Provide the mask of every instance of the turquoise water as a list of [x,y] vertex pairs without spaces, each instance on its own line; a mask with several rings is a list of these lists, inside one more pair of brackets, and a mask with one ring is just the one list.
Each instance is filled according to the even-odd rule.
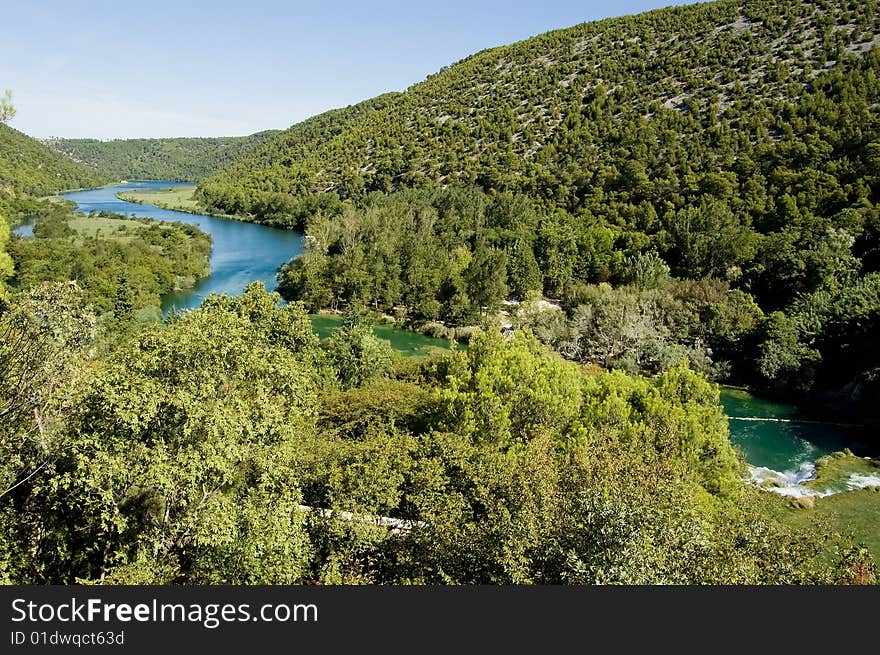
[[877,455],[868,447],[865,428],[811,421],[802,416],[795,407],[762,399],[741,390],[724,387],[721,391],[721,401],[730,420],[730,441],[743,451],[749,464],[785,473],[792,473],[803,470],[821,456],[848,448],[858,455]]
[[115,195],[120,191],[176,187],[184,184],[162,181],[135,181],[128,183],[91,190],[67,193],[61,196],[77,203],[77,212],[106,211],[170,222],[177,221],[193,225],[212,236],[213,243],[210,261],[211,274],[196,283],[194,289],[163,295],[162,312],[166,314],[173,309],[188,309],[198,307],[204,298],[212,293],[236,295],[251,281],[262,281],[268,290],[274,290],[277,285],[275,274],[281,265],[303,252],[302,235],[298,232],[204,215],[179,212],[120,200]]
[[[447,350],[451,347],[448,341],[429,337],[413,332],[399,329],[392,326],[379,324],[373,327],[373,331],[376,336],[389,342],[395,350],[408,357],[423,357]],[[311,315],[310,319],[314,330],[322,339],[328,336],[342,324],[342,318],[338,316],[326,315]]]

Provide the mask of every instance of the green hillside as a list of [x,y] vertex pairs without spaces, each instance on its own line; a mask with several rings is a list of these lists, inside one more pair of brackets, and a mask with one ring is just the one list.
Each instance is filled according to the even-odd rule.
[[106,181],[100,174],[53,151],[34,139],[0,122],[0,191],[43,196],[65,190],[98,186]]
[[501,321],[525,323],[567,358],[611,367],[656,372],[684,359],[719,380],[735,381],[796,399],[823,390],[813,406],[858,407],[874,415],[880,384],[880,213],[875,205],[880,199],[880,17],[875,4],[830,0],[819,2],[716,2],[585,24],[475,54],[397,95],[388,96],[302,122],[199,185],[201,201],[214,211],[307,230],[308,253],[284,267],[280,289],[285,298],[305,301],[311,309],[361,304],[399,314],[438,333],[447,325],[473,325],[503,309],[502,301],[542,294],[558,301],[564,311],[551,316],[509,316]]
[[[708,192],[736,198],[743,191],[775,182],[761,178],[779,156],[802,166],[840,153],[815,150],[814,138],[825,139],[821,129],[808,123],[795,104],[825,71],[847,71],[878,42],[877,3],[830,0],[823,2],[722,1],[588,23],[478,53],[387,99],[376,111],[333,112],[292,127],[253,154],[202,183],[207,202],[224,213],[252,213],[265,218],[287,212],[288,195],[336,190],[343,198],[374,190],[475,183],[487,189],[521,191],[571,211],[627,223],[636,221],[645,201],[660,210],[667,202],[679,207]],[[819,123],[835,120],[832,108],[820,107]],[[334,122],[333,128],[314,134],[313,121]],[[824,93],[833,93],[838,78],[829,79]]]
[[278,133],[274,129],[243,137],[132,139],[104,141],[93,139],[47,139],[44,144],[74,160],[88,165],[109,179],[156,179],[180,181],[197,181],[235,160],[246,155],[268,138]]
[[[193,226],[74,211],[73,202],[0,192],[0,212],[14,223],[32,218],[33,236],[13,235],[0,220],[0,347],[0,584],[39,585],[648,585],[830,585],[878,583],[877,487],[834,498],[776,498],[751,484],[743,453],[734,446],[717,379],[828,403],[834,410],[880,421],[880,54],[875,1],[826,0],[821,2],[720,2],[583,25],[475,55],[407,90],[313,117],[267,140],[178,199],[275,225],[304,228],[302,253],[279,270],[279,294],[254,281],[239,295],[211,294],[197,307],[159,317],[162,293],[192,286],[208,271],[211,239]],[[372,328],[376,316],[441,337],[469,342],[423,359],[404,358]],[[241,282],[253,273],[252,259],[270,254],[231,221],[217,227],[216,259]],[[813,491],[839,483],[874,485],[876,466],[851,454],[820,459]],[[151,169],[114,169],[113,176],[186,177],[170,172],[196,156],[195,149],[144,158]],[[321,340],[308,312],[329,307],[340,326]],[[135,142],[118,142],[119,166],[137,161]],[[789,425],[770,423],[781,460]],[[98,70],[109,49],[89,47],[96,61],[82,70]],[[228,58],[198,73],[230,75]],[[204,146],[203,165],[216,165],[221,151]],[[151,39],[183,61],[174,39]],[[208,610],[190,622],[212,629]]]
[[281,217],[292,211],[293,199],[301,199],[315,192],[329,191],[334,189],[316,187],[313,180],[299,165],[328,143],[346,134],[362,121],[391,110],[402,95],[397,93],[389,93],[352,106],[328,111],[297,124],[268,140],[249,156],[239,159],[200,185],[199,193],[212,209],[225,207],[222,213],[235,214],[254,218]]

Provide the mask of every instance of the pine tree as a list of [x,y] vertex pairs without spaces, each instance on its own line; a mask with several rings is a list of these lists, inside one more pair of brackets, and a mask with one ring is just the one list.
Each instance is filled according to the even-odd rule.
[[124,324],[131,323],[134,318],[134,305],[131,288],[128,281],[126,272],[122,270],[117,277],[117,284],[113,308],[113,315],[117,323]]

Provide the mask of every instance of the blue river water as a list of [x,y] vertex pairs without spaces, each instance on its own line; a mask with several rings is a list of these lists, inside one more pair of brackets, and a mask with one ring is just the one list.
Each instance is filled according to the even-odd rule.
[[250,282],[261,280],[270,291],[278,285],[275,277],[278,267],[304,251],[301,233],[246,222],[162,209],[152,205],[144,205],[121,200],[115,196],[120,190],[165,189],[183,184],[164,181],[133,181],[129,183],[89,190],[66,193],[62,197],[77,202],[77,211],[84,213],[106,211],[166,221],[177,221],[193,225],[212,236],[213,243],[210,261],[211,274],[201,280],[190,290],[166,294],[163,298],[162,312],[199,307],[204,298],[212,293],[236,295]]

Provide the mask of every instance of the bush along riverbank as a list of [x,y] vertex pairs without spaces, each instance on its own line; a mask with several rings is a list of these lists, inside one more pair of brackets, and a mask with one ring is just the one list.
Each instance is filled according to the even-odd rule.
[[72,204],[43,201],[34,206],[32,237],[16,238],[10,243],[9,251],[15,266],[14,284],[23,291],[38,287],[44,283],[75,280],[85,299],[98,314],[120,313],[139,320],[161,320],[160,306],[163,294],[191,287],[210,273],[210,258],[212,243],[210,236],[191,225],[130,218],[106,212],[86,215],[74,212]]

